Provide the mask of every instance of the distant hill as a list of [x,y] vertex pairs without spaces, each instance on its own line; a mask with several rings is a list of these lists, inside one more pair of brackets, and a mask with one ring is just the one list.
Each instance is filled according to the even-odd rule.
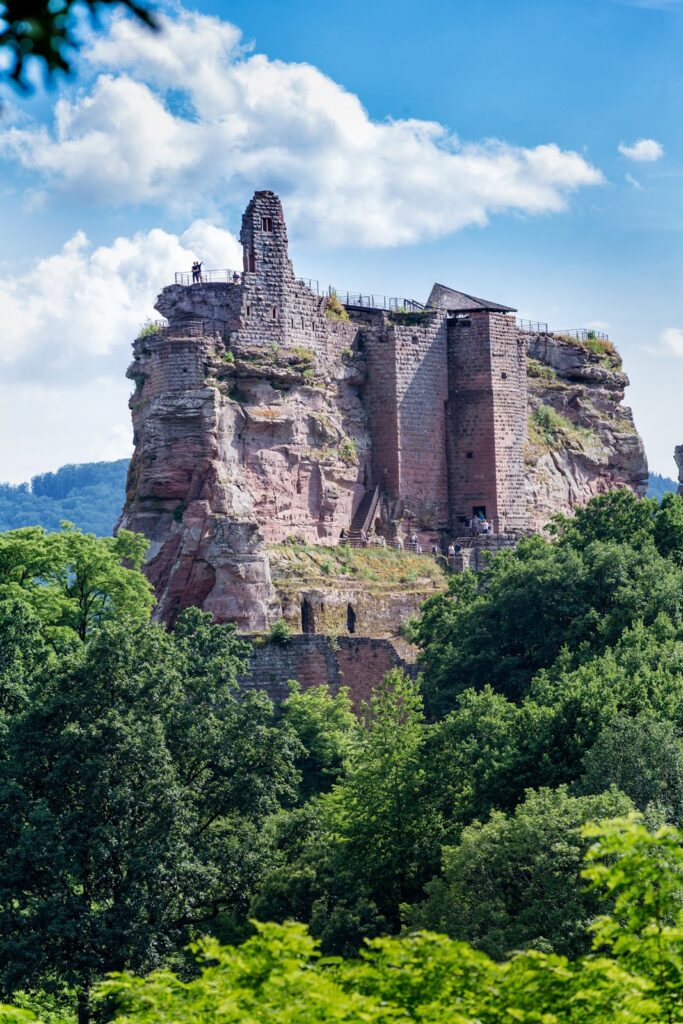
[[660,499],[666,492],[676,492],[678,488],[677,482],[672,479],[652,472],[649,477],[647,496]]
[[38,524],[49,530],[58,530],[62,520],[69,520],[83,530],[102,536],[110,535],[123,506],[125,495],[125,483],[129,460],[123,460],[64,466],[56,471],[35,476],[27,483],[16,485],[0,484],[0,531]]

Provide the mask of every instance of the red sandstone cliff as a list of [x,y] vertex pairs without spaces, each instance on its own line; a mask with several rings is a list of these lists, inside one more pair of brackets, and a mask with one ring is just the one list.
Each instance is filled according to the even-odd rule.
[[610,343],[589,339],[583,343],[571,337],[538,334],[527,335],[529,408],[529,426],[526,459],[526,491],[530,529],[541,530],[555,512],[568,514],[595,495],[620,487],[629,487],[644,496],[647,487],[648,472],[643,443],[635,428],[631,410],[622,404],[628,379],[623,372],[619,355]]

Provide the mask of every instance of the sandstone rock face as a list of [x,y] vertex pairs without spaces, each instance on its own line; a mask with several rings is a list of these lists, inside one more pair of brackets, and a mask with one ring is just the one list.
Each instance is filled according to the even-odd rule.
[[529,437],[527,449],[526,492],[530,528],[541,531],[555,513],[568,514],[595,495],[620,487],[628,487],[643,496],[647,488],[648,470],[643,444],[635,428],[631,410],[622,404],[628,379],[622,371],[619,357],[610,344],[593,343],[593,349],[573,339],[543,334],[527,336],[529,403]]

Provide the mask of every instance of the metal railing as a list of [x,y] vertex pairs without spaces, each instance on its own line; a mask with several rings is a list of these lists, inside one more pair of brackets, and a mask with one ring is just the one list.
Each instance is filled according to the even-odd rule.
[[545,322],[538,322],[525,319],[517,319],[516,324],[519,331],[526,333],[548,333],[548,324]]
[[564,329],[562,330],[555,330],[551,332],[555,335],[561,335],[575,338],[582,341],[593,340],[609,340],[609,334],[591,329]]
[[[199,281],[195,281],[192,272],[175,272],[175,285],[190,286],[194,284],[218,283],[229,284],[241,284],[245,272],[240,272],[230,269],[219,269],[215,270],[201,270]],[[298,282],[306,286],[316,294],[320,294],[319,281],[315,279],[297,278]]]
[[418,301],[402,297],[394,297],[372,294],[365,294],[345,291],[329,286],[328,294],[335,295],[343,305],[352,307],[385,310],[395,312],[417,312],[430,311],[428,307]]
[[304,285],[316,294],[319,295],[320,293],[319,281],[316,279],[301,278],[297,278],[297,282]]
[[221,283],[236,284],[241,282],[242,274],[236,271],[228,269],[223,269],[219,270],[212,270],[200,271],[200,282],[193,281],[193,276],[192,272],[175,272],[175,284],[186,286],[194,283]]

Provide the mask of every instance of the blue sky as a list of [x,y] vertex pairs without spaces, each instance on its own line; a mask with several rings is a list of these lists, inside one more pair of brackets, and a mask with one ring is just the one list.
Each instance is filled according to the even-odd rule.
[[677,410],[683,377],[683,315],[679,283],[683,252],[681,107],[683,98],[683,2],[609,0],[442,0],[315,3],[310,0],[258,0],[252,3],[207,3],[171,7],[163,38],[149,39],[118,21],[88,42],[76,79],[25,100],[8,91],[0,132],[0,320],[0,479],[19,480],[66,462],[119,457],[131,449],[125,370],[136,325],[151,315],[155,293],[197,253],[215,267],[236,264],[239,216],[252,189],[272,187],[281,192],[290,228],[290,248],[298,273],[346,288],[425,298],[434,279],[520,308],[520,315],[549,322],[552,328],[602,326],[618,344],[633,385],[627,393],[653,469],[674,476],[672,449],[683,437]]

